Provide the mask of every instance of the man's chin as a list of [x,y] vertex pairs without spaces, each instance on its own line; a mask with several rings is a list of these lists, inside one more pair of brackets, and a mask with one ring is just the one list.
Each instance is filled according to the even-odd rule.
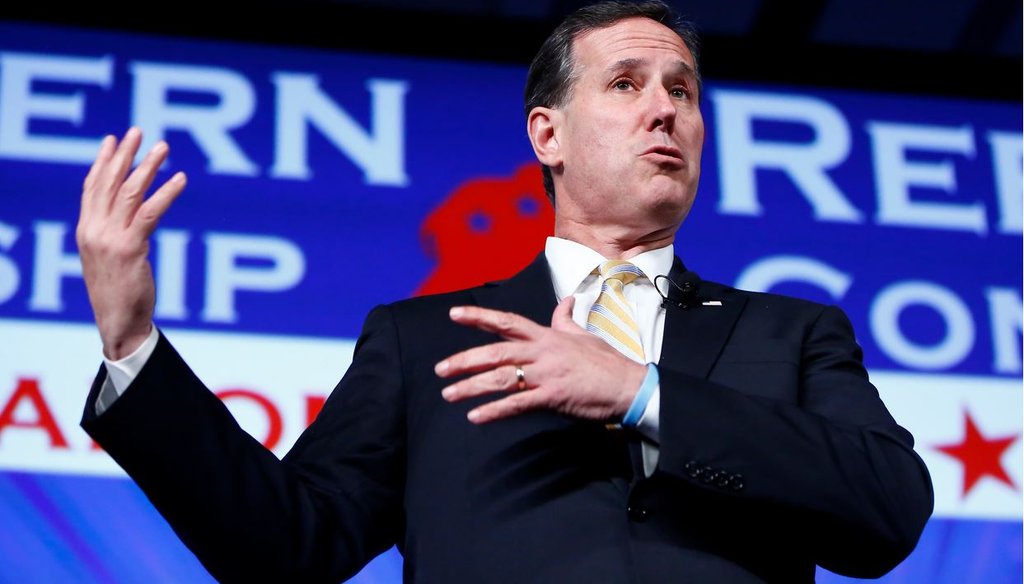
[[681,191],[677,184],[675,189],[651,189],[644,198],[644,207],[651,210],[651,214],[660,217],[678,217],[680,223],[686,217],[694,201],[694,196],[688,191]]

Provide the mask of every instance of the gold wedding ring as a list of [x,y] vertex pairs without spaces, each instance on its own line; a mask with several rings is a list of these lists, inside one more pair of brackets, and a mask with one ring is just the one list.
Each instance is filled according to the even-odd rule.
[[526,389],[525,371],[521,365],[515,365],[515,371],[517,382],[517,388],[520,392]]

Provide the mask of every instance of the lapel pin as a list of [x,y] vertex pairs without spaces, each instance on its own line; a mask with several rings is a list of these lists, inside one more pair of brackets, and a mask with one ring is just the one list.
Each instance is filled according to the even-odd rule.
[[704,306],[722,306],[722,302],[718,300],[709,300],[711,301],[706,301],[702,302],[703,307]]

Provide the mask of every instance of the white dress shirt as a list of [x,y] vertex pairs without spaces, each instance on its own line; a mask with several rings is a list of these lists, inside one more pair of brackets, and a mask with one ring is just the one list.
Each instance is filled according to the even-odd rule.
[[[590,308],[600,294],[601,278],[593,271],[607,259],[582,244],[555,237],[548,237],[545,252],[549,266],[556,296],[559,302],[570,294],[576,297],[572,319],[583,328],[586,323]],[[665,311],[662,305],[662,296],[652,283],[658,275],[668,275],[674,259],[673,246],[668,246],[642,253],[630,259],[647,277],[637,279],[623,291],[625,295],[635,308],[636,318],[647,364],[659,362],[663,336]],[[153,326],[148,337],[133,353],[122,359],[114,361],[104,358],[108,375],[99,393],[95,407],[97,414],[101,415],[127,388],[139,373],[154,351],[159,337],[157,329]],[[657,465],[660,403],[660,387],[656,387],[636,428],[652,442],[643,441],[644,472],[649,476]],[[663,280],[659,284],[665,289],[668,283]]]

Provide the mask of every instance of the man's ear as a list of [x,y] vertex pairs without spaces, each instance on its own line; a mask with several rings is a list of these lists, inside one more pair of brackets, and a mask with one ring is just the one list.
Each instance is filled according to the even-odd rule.
[[563,118],[561,111],[539,106],[532,109],[528,117],[527,124],[528,135],[538,161],[548,167],[556,168],[561,166],[563,158],[559,140],[561,133],[561,126]]

